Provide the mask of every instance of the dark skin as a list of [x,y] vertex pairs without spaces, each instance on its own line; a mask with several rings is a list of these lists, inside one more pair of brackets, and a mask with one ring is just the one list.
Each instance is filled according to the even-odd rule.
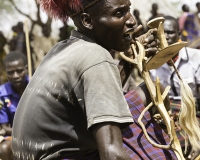
[[[11,83],[13,88],[16,92],[17,93],[21,96],[25,89],[27,85],[25,77],[26,77],[27,73],[27,67],[24,63],[22,59],[21,59],[10,62],[6,62],[5,67],[6,74],[8,79]],[[2,130],[0,132],[1,135],[6,136],[4,135],[11,136],[12,130],[12,129],[8,123],[4,123],[6,124],[1,124],[2,128]]]
[[[27,74],[27,67],[24,63],[22,59],[19,59],[17,60],[9,62],[6,62],[4,67],[5,67],[6,74],[8,79],[11,83],[14,90],[21,96],[26,87],[27,83],[26,82],[26,78],[25,78]],[[10,160],[14,159],[12,158],[11,141],[9,140],[5,140],[7,141],[3,141],[0,146],[0,158],[4,160]],[[5,124],[1,124],[2,129],[1,127],[0,134],[2,136],[11,136],[12,132],[12,128],[11,128],[9,123],[3,123]]]
[[[136,32],[140,30],[140,27],[136,29],[136,22],[134,18],[130,12],[130,6],[131,4],[129,0],[101,0],[88,9],[86,9],[84,13],[81,13],[72,18],[79,31],[93,40],[98,44],[105,48],[109,51],[113,50],[118,51],[124,51],[129,50],[131,44],[135,38]],[[119,124],[111,122],[105,123],[99,123],[92,126],[91,130],[96,140],[100,156],[100,159],[107,160],[115,159],[122,160],[129,160],[129,157],[123,149],[122,136]],[[145,41],[149,46],[148,50],[151,52],[151,48],[153,50],[155,46],[151,46],[152,41],[155,41],[154,36],[149,36],[151,37],[146,37]]]
[[[180,33],[179,28],[176,24],[175,20],[167,19],[166,19],[164,23],[164,30],[166,37],[166,39],[169,45],[173,44],[174,43],[178,42]],[[200,151],[195,151],[191,149],[190,150],[189,152],[186,156],[187,159],[191,159],[192,160],[196,158],[200,153]],[[199,88],[197,88],[200,94],[200,86],[197,87]]]

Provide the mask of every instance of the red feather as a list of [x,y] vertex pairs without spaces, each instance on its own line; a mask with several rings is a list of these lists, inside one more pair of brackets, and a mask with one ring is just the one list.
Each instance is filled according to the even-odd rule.
[[79,12],[82,8],[82,4],[81,4],[80,0],[37,0],[41,5],[42,9],[50,16],[56,19],[60,19],[64,21],[66,21],[68,19],[69,15],[67,13],[68,10],[73,12],[75,13]]

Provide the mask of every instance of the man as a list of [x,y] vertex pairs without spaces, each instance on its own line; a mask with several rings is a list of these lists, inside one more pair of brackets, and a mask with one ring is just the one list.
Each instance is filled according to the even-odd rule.
[[[64,20],[69,16],[71,17],[77,27],[77,31],[73,31],[69,40],[61,41],[49,51],[40,65],[34,74],[21,99],[16,113],[13,128],[13,136],[12,143],[14,158],[17,159],[25,158],[30,159],[60,159],[64,158],[73,159],[89,159],[88,157],[94,157],[90,159],[97,159],[109,160],[114,159],[129,160],[130,158],[123,149],[122,136],[120,128],[133,123],[133,119],[123,94],[121,84],[119,71],[109,52],[110,50],[122,51],[129,50],[132,39],[131,35],[135,30],[136,23],[130,12],[130,6],[131,4],[129,0],[98,0],[68,1],[40,0],[41,4],[46,11],[52,13],[55,18],[60,18]],[[148,52],[155,51],[154,47],[149,47]],[[149,41],[154,39],[153,35],[148,37]]]
[[[173,61],[180,74],[180,75],[185,82],[187,82],[191,89],[194,95],[197,99],[199,98],[200,88],[200,61],[199,63],[200,55],[200,51],[196,49],[186,47],[182,49],[173,57]],[[164,87],[169,86],[167,85],[171,86],[171,91],[170,89],[169,95],[171,99],[171,101],[176,103],[180,102],[181,97],[180,96],[180,81],[172,66],[172,64],[169,60],[169,62],[161,66],[160,68],[153,70],[149,71],[154,81],[157,75]],[[170,16],[166,16],[165,18],[164,25],[164,30],[168,44],[170,45],[174,43],[178,42],[180,33],[179,29],[179,25],[176,19]],[[180,108],[181,107],[177,108],[178,104],[177,103],[176,107],[172,107],[172,111],[173,113],[177,112],[178,115],[178,113]],[[185,146],[184,141],[184,139],[181,139],[182,144],[183,148]],[[182,137],[181,135],[179,138]],[[173,102],[172,105],[174,104]]]
[[147,20],[149,21],[153,19],[158,17],[162,17],[164,15],[162,13],[158,13],[158,4],[157,3],[153,3],[151,7],[151,14],[152,14],[150,18]]
[[0,86],[0,99],[1,103],[0,118],[0,122],[1,126],[0,135],[5,137],[0,144],[0,158],[4,160],[11,160],[12,158],[11,141],[8,137],[11,136],[12,130],[13,121],[16,109],[19,102],[20,98],[26,87],[28,83],[27,74],[27,62],[26,58],[24,54],[16,51],[13,51],[6,55],[4,59],[4,66],[6,73],[9,82],[6,83]]
[[3,70],[3,60],[6,54],[6,52],[4,48],[7,42],[7,41],[2,31],[0,31],[0,85],[7,82],[6,76],[4,71]]

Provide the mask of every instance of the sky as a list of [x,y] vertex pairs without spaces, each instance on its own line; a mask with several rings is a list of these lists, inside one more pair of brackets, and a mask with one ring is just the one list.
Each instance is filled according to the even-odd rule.
[[[196,9],[195,5],[198,0],[131,0],[132,4],[131,9],[131,13],[135,8],[139,9],[140,13],[141,13],[140,16],[145,23],[150,16],[151,4],[154,3],[158,3],[159,5],[159,12],[165,13],[174,16],[179,16],[181,12],[181,8],[182,4],[188,4],[191,10],[191,11],[195,11]],[[27,20],[27,17],[25,17],[19,14],[14,14],[16,15],[6,15],[5,19],[0,23],[0,31],[3,31],[6,37],[9,39],[12,37],[11,27],[16,24],[17,24],[18,20],[23,22]],[[23,12],[32,16],[32,18],[36,18],[34,16],[37,10],[36,9],[34,0],[19,0],[23,3],[17,3],[17,4],[19,8],[23,8]],[[54,21],[52,25],[53,31],[52,35],[55,36],[58,34],[58,28],[62,26],[62,23],[58,20]],[[46,19],[46,14],[42,12],[42,17],[45,22]],[[69,24],[73,25],[73,21],[70,21]],[[30,21],[28,24],[30,28]],[[176,2],[178,5],[175,6]]]

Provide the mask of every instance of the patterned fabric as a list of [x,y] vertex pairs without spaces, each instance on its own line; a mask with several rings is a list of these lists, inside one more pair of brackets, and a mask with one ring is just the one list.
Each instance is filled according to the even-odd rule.
[[[131,111],[132,115],[133,115],[134,123],[128,127],[127,127],[122,130],[124,147],[127,153],[130,155],[131,159],[144,160],[152,160],[150,159],[158,160],[162,159],[163,160],[173,160],[177,159],[173,151],[160,149],[160,148],[153,147],[147,140],[140,126],[137,121],[139,116],[144,108],[144,106],[141,100],[135,91],[131,91],[125,96]],[[151,117],[149,112],[146,112],[143,119],[142,120],[145,126],[146,126],[147,132],[151,139],[155,141],[156,143],[163,144],[163,145],[168,144],[169,140],[169,138],[155,121]]]
[[[130,155],[131,159],[134,160],[177,160],[177,159],[173,151],[160,149],[160,148],[153,147],[147,140],[140,126],[137,121],[139,116],[144,108],[144,106],[140,98],[134,90],[132,90],[125,96],[131,111],[134,121],[134,123],[128,127],[127,127],[122,130],[123,140],[123,146],[128,155]],[[157,123],[152,119],[149,113],[150,112],[146,112],[143,119],[143,122],[147,129],[147,132],[152,139],[153,140],[157,143],[162,144],[168,144],[169,140],[168,136],[167,136]],[[83,158],[85,159],[84,160],[95,160],[99,158],[94,156],[95,151],[92,156],[92,153],[88,154],[88,159]],[[82,156],[80,155],[67,160],[79,160],[80,156],[82,160]]]

